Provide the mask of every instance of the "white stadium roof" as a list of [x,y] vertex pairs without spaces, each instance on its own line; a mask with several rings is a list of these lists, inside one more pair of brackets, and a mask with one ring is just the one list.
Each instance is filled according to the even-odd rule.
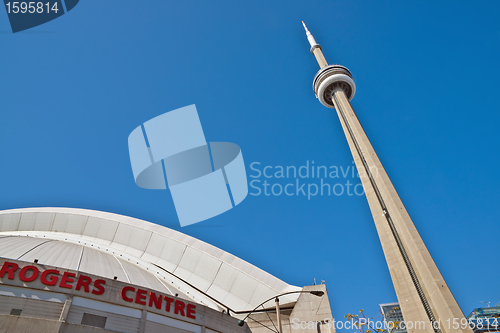
[[[289,285],[266,272],[218,248],[174,230],[138,219],[110,213],[89,210],[68,208],[26,208],[0,211],[0,257],[31,262],[37,259],[39,263],[83,272],[142,286],[184,298],[219,310],[228,307],[235,311],[251,310],[263,301],[281,293],[301,290],[301,288]],[[298,294],[283,297],[284,303],[296,301]]]

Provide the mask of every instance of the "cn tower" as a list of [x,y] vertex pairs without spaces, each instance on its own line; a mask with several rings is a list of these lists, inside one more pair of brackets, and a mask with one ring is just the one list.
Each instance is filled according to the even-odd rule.
[[[427,332],[432,333],[465,332],[472,333],[460,308],[438,269],[383,167],[361,125],[350,103],[356,91],[356,87],[350,71],[342,65],[328,65],[320,47],[303,22],[311,48],[311,53],[315,56],[320,68],[313,80],[313,88],[316,96],[323,105],[336,110],[357,168],[376,227],[408,332]],[[456,322],[460,323],[456,329]]]

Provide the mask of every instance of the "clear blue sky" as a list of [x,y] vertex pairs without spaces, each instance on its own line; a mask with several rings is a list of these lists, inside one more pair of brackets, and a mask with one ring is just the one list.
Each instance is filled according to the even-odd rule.
[[[243,3],[232,1],[112,1],[82,0],[71,12],[49,23],[12,35],[5,10],[0,9],[1,70],[0,209],[52,206],[85,208],[123,214],[174,228],[237,255],[289,283],[301,286],[325,279],[334,315],[337,319],[362,308],[376,316],[379,303],[397,301],[365,196],[307,196],[249,196],[237,207],[215,218],[181,229],[168,191],[143,190],[135,185],[128,155],[127,136],[141,123],[170,110],[196,103],[207,141],[232,141],[241,147],[249,176],[257,174],[249,168],[254,161],[264,166],[301,166],[310,163],[348,168],[353,162],[336,113],[317,102],[311,87],[317,68],[300,21],[304,19],[330,63],[339,63],[351,69],[358,88],[352,105],[440,270],[466,315],[482,301],[500,302],[500,287],[496,278],[500,273],[497,256],[500,219],[498,122],[499,118],[500,1],[403,2],[399,1],[255,1]],[[330,184],[360,181],[352,178],[326,179]],[[284,185],[297,180],[272,178],[267,181]],[[317,179],[298,179],[302,182],[317,183]]]

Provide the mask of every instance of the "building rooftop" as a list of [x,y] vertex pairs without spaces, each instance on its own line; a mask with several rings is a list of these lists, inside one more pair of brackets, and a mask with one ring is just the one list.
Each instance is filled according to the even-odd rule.
[[[0,211],[0,257],[32,262],[36,259],[38,263],[80,271],[142,286],[178,296],[220,310],[228,307],[235,311],[252,309],[264,300],[285,292],[302,290],[301,288],[290,285],[241,259],[209,244],[174,230],[142,220],[115,214],[89,210],[68,208],[27,208]],[[282,298],[284,303],[295,302],[298,296],[293,294]]]

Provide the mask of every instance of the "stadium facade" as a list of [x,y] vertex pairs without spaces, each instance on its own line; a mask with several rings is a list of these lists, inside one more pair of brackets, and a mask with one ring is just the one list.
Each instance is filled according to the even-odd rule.
[[[198,333],[227,332],[266,332],[270,331],[293,332],[335,332],[334,327],[328,323],[333,319],[325,285],[308,286],[303,288],[290,285],[239,258],[199,240],[168,228],[126,216],[89,210],[62,208],[29,208],[0,211],[0,332],[194,332]],[[279,316],[276,311],[275,296],[279,296]],[[309,291],[323,291],[322,296],[314,295]],[[242,318],[246,324],[237,325]],[[276,322],[280,316],[281,326]]]

